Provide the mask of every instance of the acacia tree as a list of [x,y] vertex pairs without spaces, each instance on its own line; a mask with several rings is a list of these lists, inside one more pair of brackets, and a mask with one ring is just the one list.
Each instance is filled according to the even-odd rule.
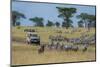
[[83,21],[79,20],[81,21],[78,21],[78,27],[85,27],[83,25]]
[[16,26],[20,26],[21,25],[20,22],[16,22]]
[[90,28],[95,22],[95,17],[96,16],[92,15],[86,13],[82,13],[76,17],[80,19],[80,21],[82,21],[85,26],[83,27],[88,28]]
[[[17,11],[12,11],[12,25],[15,26],[17,25],[17,21],[21,19],[19,18],[24,18],[25,19],[26,18],[24,14]],[[20,24],[20,23],[19,22],[19,24]]]
[[88,15],[87,13],[82,13],[79,15],[77,15],[77,18],[81,20],[85,26],[84,25],[85,29],[87,27],[87,23]]
[[48,20],[48,24],[47,22],[46,26],[54,26],[54,23],[52,21]]
[[96,22],[96,18],[95,15],[88,15],[88,23],[89,21],[88,27],[95,27],[96,23],[95,25]]
[[64,22],[63,20],[62,27],[66,27],[67,28],[72,27],[72,23],[73,23],[71,19],[72,16],[73,18],[73,16],[76,12],[76,8],[72,8],[60,7],[55,7],[57,8],[59,13],[58,17],[63,18]]
[[61,23],[57,22],[55,23],[56,27],[59,27],[61,25],[59,24]]
[[44,19],[40,17],[36,17],[28,19],[33,22],[34,24],[35,22],[35,26],[43,27],[45,25],[43,23]]

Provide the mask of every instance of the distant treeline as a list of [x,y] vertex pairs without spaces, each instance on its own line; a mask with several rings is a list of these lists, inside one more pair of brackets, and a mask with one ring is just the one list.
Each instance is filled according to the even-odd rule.
[[[48,24],[44,25],[44,22],[45,18],[39,17],[35,16],[37,17],[35,17],[30,18],[28,19],[34,23],[34,26],[45,27],[43,26],[52,26],[61,27],[59,26],[67,28],[71,27],[74,27],[73,22],[71,18],[75,15],[76,12],[77,14],[77,9],[76,8],[72,8],[60,7],[56,7],[56,9],[57,9],[59,14],[58,17],[58,18],[62,18],[63,20],[63,22],[54,21],[48,20],[47,19],[47,23]],[[76,16],[77,20],[78,18],[79,20],[77,23],[78,27],[85,27],[86,28],[95,27],[96,23],[96,17],[97,16],[86,13],[81,13],[81,14]],[[24,14],[17,11],[12,11],[12,25],[15,26],[20,26],[21,25],[20,21],[17,20],[20,20],[20,18],[26,19],[26,16]]]

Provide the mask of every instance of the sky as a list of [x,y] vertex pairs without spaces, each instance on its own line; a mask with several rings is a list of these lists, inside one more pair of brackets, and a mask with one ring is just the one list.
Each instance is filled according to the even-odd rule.
[[58,18],[59,13],[56,7],[65,7],[70,8],[70,7],[78,9],[77,10],[77,14],[76,12],[72,18],[71,18],[73,22],[74,27],[77,27],[77,22],[80,20],[76,18],[76,16],[82,13],[86,13],[90,14],[95,15],[95,6],[78,5],[68,4],[62,4],[48,3],[43,3],[29,2],[24,2],[16,1],[12,1],[12,11],[17,11],[24,14],[26,17],[26,19],[22,19],[21,17],[20,21],[22,26],[33,26],[34,25],[32,21],[29,20],[29,18],[37,17],[41,17],[44,18],[44,24],[46,24],[48,20],[53,21],[55,23],[56,22],[60,22],[58,23],[62,24],[63,20],[62,18]]

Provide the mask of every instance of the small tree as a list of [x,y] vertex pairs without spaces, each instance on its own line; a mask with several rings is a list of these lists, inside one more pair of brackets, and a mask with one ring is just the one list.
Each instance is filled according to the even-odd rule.
[[36,17],[28,19],[33,22],[34,24],[35,22],[35,26],[43,27],[44,26],[43,21],[44,19],[40,17]]
[[83,25],[83,21],[79,20],[81,21],[78,21],[78,27],[85,27]]
[[21,23],[20,22],[16,22],[16,25],[19,30],[20,28]]
[[87,28],[87,24],[89,24],[87,22],[88,18],[88,14],[86,13],[82,13],[76,17],[78,18],[86,25],[83,27]]
[[54,26],[54,23],[52,21],[48,20],[48,24],[47,22],[46,26]]
[[80,19],[80,21],[82,21],[84,25],[85,23],[85,28],[89,28],[88,29],[90,28],[92,24],[94,24],[96,19],[94,15],[92,15],[85,13],[82,13],[76,17]]
[[56,27],[59,27],[61,25],[59,24],[61,23],[57,22],[55,23]]
[[95,27],[96,23],[95,25],[96,21],[96,19],[95,15],[88,15],[88,20],[89,24],[88,22],[88,27]]
[[20,22],[16,22],[16,26],[20,26],[21,23]]
[[24,18],[25,19],[26,18],[25,15],[17,11],[12,11],[12,25],[15,26],[16,26],[17,20],[20,20],[20,18]]

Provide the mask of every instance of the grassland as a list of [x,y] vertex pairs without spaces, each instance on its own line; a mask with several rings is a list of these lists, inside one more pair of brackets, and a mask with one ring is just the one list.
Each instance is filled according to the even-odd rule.
[[[42,54],[38,54],[37,50],[38,48],[38,46],[33,45],[35,44],[31,45],[28,45],[28,44],[24,42],[26,37],[26,32],[24,32],[24,29],[28,28],[28,29],[32,28],[30,29],[35,29],[40,37],[41,38],[41,42],[50,42],[49,37],[51,35],[59,35],[59,34],[66,37],[70,38],[79,37],[82,35],[80,34],[86,31],[86,29],[82,28],[77,29],[82,31],[78,32],[76,32],[69,34],[67,34],[67,32],[71,32],[72,31],[71,27],[70,29],[54,28],[46,27],[42,28],[38,27],[21,27],[19,30],[17,27],[13,27],[12,30],[12,65],[20,65],[33,64],[37,64],[52,63],[68,62],[86,61],[91,61],[95,60],[95,45],[89,46],[88,50],[86,52],[82,52],[80,49],[78,52],[70,51],[69,52],[63,51],[58,51],[54,50],[46,51]],[[91,29],[91,31],[89,32],[87,32],[87,34],[92,35],[95,33],[95,29]],[[62,33],[57,33],[57,31],[62,31]]]
[[[61,35],[65,37],[70,38],[80,37],[81,35],[81,33],[88,34],[91,36],[92,35],[95,33],[95,29],[93,27],[90,32],[85,32],[88,30],[84,28],[83,28],[76,29],[81,31],[71,33],[71,31],[74,29],[71,28],[67,29],[63,28],[59,28],[51,27],[53,28],[49,27],[21,27],[19,30],[17,27],[13,27],[12,30],[12,36],[13,40],[17,40],[22,41],[20,40],[25,41],[26,39],[26,33],[28,33],[23,31],[26,29],[32,29],[36,30],[37,34],[40,36],[41,40],[41,42],[49,42],[50,41],[49,38],[50,35],[56,36],[57,35]],[[58,31],[61,31],[63,33],[58,33]],[[67,33],[68,32],[70,33]]]

